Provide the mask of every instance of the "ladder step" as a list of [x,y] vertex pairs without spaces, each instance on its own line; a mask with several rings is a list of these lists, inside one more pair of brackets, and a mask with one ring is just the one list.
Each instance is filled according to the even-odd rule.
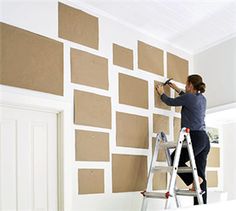
[[[192,196],[196,197],[198,193],[196,191],[186,190],[177,190],[175,191],[176,195],[188,196]],[[202,195],[206,192],[202,191],[198,194]]]
[[[160,145],[160,147],[165,148],[176,148],[178,144],[179,143],[173,142],[161,142]],[[187,143],[183,143],[182,147],[187,147]]]
[[152,168],[153,173],[154,172],[156,171],[167,172],[171,172],[173,168],[172,166],[156,166]]
[[168,193],[166,192],[144,192],[143,195],[148,198],[156,198],[167,199],[170,195],[167,196]]
[[[167,172],[172,172],[173,166],[156,166],[152,168],[153,173],[154,172],[156,171]],[[192,173],[192,168],[190,167],[178,167],[178,171],[176,172],[181,173]]]
[[191,167],[178,167],[178,171],[176,172],[181,173],[192,173],[193,171]]

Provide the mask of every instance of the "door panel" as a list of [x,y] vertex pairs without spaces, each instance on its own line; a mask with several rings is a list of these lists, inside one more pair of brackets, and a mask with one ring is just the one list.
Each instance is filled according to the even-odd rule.
[[3,107],[0,107],[0,210],[4,211],[13,210],[38,210],[42,211],[53,210],[57,210],[57,115],[52,113]]

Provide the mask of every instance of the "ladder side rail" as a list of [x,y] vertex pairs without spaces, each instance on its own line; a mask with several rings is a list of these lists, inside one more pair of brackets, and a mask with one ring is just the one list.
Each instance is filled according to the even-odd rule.
[[[170,150],[169,148],[165,148],[165,153],[168,166],[172,166],[172,163]],[[173,196],[175,199],[176,205],[178,209],[180,207],[180,203],[174,191],[174,195]],[[165,205],[165,209],[168,209],[170,203],[170,199],[169,197],[166,201]],[[163,132],[163,141],[166,142],[167,142],[167,138],[165,134]],[[170,173],[170,178],[172,175],[172,170]],[[175,188],[176,186],[176,181],[174,186]]]
[[[154,151],[152,155],[151,163],[148,174],[147,183],[147,187],[146,191],[148,192],[153,190],[153,180],[154,172],[153,174],[152,170],[155,165],[156,160],[157,160],[159,149],[160,141],[162,138],[163,134],[162,133],[158,133],[160,134],[157,134],[156,139],[155,147]],[[147,206],[148,198],[144,196],[143,195],[142,208],[141,206],[141,211],[145,211],[147,210]]]
[[193,182],[194,182],[195,191],[196,191],[199,204],[203,204],[203,199],[201,194],[201,190],[199,182],[197,170],[196,165],[195,159],[193,151],[192,143],[191,140],[189,132],[186,136],[187,143],[187,147],[189,155],[191,167],[192,168],[192,172],[194,180]]
[[175,151],[175,155],[173,163],[173,170],[172,170],[170,182],[168,190],[171,196],[172,195],[173,197],[175,190],[174,192],[176,177],[177,177],[177,173],[181,151],[184,139],[185,132],[185,128],[183,128],[180,133],[178,142],[177,147]]

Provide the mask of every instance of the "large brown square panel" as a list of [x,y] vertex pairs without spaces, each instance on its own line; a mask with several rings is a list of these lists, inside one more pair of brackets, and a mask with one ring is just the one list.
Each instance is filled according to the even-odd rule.
[[211,146],[210,151],[208,155],[207,164],[208,167],[220,167],[220,148],[216,147],[212,147]]
[[90,126],[106,128],[111,128],[111,101],[110,97],[103,96],[86,92],[82,91],[79,91],[75,90],[74,93],[74,116],[75,114],[74,120],[75,124],[87,125]]
[[164,76],[164,69],[163,54],[163,50],[160,49],[140,41],[138,41],[138,68],[153,73]]
[[136,155],[131,155],[113,154],[112,157],[112,191],[113,193],[118,192],[125,192],[140,191],[145,189],[146,187],[147,175],[147,158],[146,156]]
[[188,76],[188,61],[184,59],[170,53],[167,53],[167,72],[168,78],[173,78],[174,80],[185,84]]
[[131,147],[140,148],[148,148],[148,119],[149,118],[130,114],[118,112],[116,114],[116,138],[117,146]]
[[[155,89],[155,86],[156,88],[157,84],[161,84],[161,82],[154,81],[154,97],[155,107],[163,109],[171,110],[171,106],[166,105],[160,98],[160,95],[158,95]],[[170,87],[168,86],[164,86],[164,91],[167,96],[170,96]]]
[[119,76],[119,103],[143,108],[148,109],[148,82],[144,80],[130,76],[123,74],[120,73]]
[[78,130],[75,131],[76,145],[76,160],[79,161],[109,161],[109,135],[108,133],[98,132]]
[[73,49],[71,49],[71,79],[73,83],[76,83],[94,87],[108,90],[109,85],[108,78],[108,61],[107,59],[84,51]]
[[116,65],[133,70],[133,50],[126,48],[122,46],[116,45],[118,44],[113,44],[113,64]]
[[99,41],[99,27],[98,18],[80,10],[66,5],[59,2],[58,7],[58,29],[59,37],[90,47],[96,49],[98,49]]
[[153,178],[153,190],[166,190],[167,188],[167,173],[165,172],[159,172],[155,173],[155,174]]
[[156,133],[164,132],[165,134],[169,134],[169,117],[167,116],[162,115],[158,114],[153,114],[153,132]]
[[102,169],[79,169],[78,172],[78,193],[81,194],[89,194],[104,193],[104,170]]
[[48,93],[59,95],[63,95],[63,48],[63,44],[57,41],[48,38],[4,23],[0,23],[1,60],[0,61],[0,83],[5,85],[22,88]]

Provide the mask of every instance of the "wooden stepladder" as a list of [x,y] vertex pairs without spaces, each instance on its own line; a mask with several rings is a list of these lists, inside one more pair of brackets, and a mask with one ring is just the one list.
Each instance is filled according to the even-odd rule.
[[[180,132],[179,138],[178,142],[168,142],[166,136],[163,132],[159,133],[156,137],[156,141],[155,148],[152,158],[148,176],[147,187],[145,191],[141,192],[143,196],[143,199],[141,211],[147,211],[148,202],[148,198],[154,198],[165,199],[166,201],[165,205],[165,209],[168,209],[170,205],[170,198],[175,197],[176,206],[180,208],[180,204],[178,200],[177,195],[188,196],[192,196],[197,197],[199,204],[203,204],[203,200],[202,195],[205,193],[201,191],[198,176],[192,145],[190,135],[190,130],[187,128],[182,128]],[[161,192],[153,191],[152,187],[153,179],[155,172],[167,172],[170,174],[170,178],[168,188],[166,192]],[[177,173],[193,173],[195,191],[189,190],[181,190],[176,188],[176,183]],[[190,167],[178,167],[181,151],[184,146],[188,150],[190,161]],[[164,149],[168,166],[157,166],[156,164],[158,153],[160,149]],[[173,165],[172,164],[170,153],[170,149],[175,149],[175,155]]]

